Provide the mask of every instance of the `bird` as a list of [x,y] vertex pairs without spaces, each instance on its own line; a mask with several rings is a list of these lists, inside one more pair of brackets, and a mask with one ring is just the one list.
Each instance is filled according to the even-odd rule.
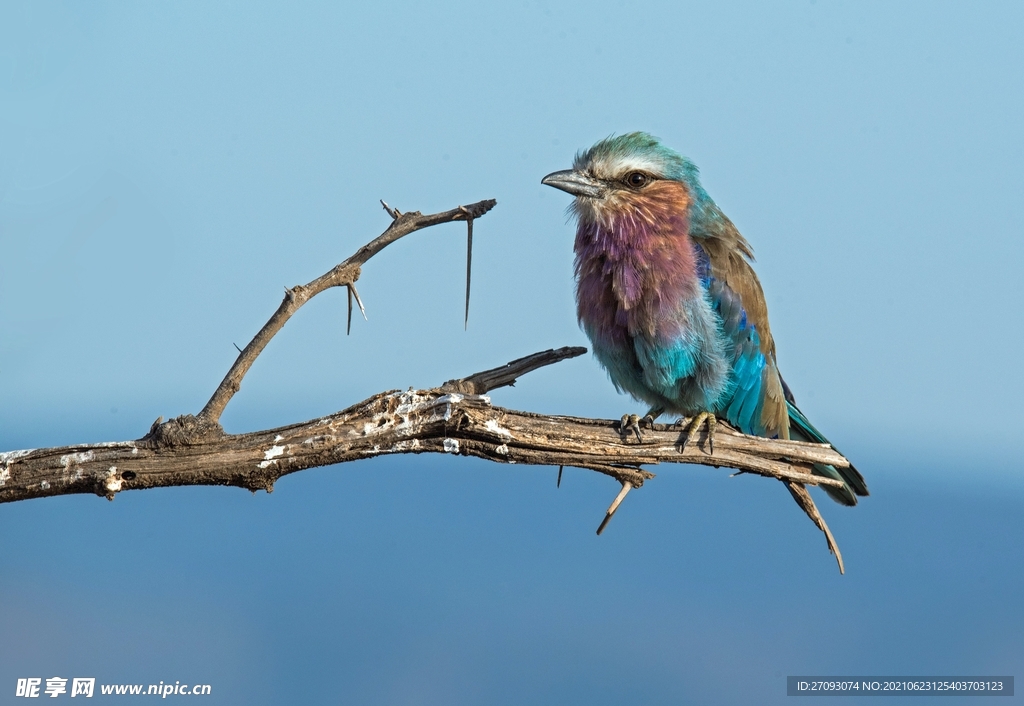
[[[633,431],[642,442],[640,428],[667,411],[691,420],[684,448],[706,423],[710,453],[714,455],[713,438],[718,417],[748,435],[829,443],[801,411],[779,370],[764,293],[753,267],[754,255],[749,243],[703,188],[696,165],[645,131],[609,136],[575,155],[572,169],[552,172],[541,181],[576,197],[568,208],[577,225],[574,245],[577,317],[596,358],[618,390],[651,407],[643,419],[633,413],[622,416],[621,432]],[[812,473],[843,482],[843,486],[821,485],[836,502],[850,507],[869,492],[864,478],[855,468],[815,464]]]

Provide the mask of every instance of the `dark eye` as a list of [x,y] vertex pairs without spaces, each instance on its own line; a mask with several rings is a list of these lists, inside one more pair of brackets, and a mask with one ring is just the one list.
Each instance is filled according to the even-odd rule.
[[650,177],[642,172],[632,172],[626,176],[625,182],[631,187],[636,188],[644,187],[650,181]]

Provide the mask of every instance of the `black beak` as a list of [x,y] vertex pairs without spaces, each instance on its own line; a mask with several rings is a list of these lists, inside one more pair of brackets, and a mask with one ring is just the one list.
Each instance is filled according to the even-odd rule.
[[579,197],[601,198],[605,195],[607,188],[603,182],[580,172],[572,170],[563,170],[549,174],[542,179],[542,184],[548,185]]

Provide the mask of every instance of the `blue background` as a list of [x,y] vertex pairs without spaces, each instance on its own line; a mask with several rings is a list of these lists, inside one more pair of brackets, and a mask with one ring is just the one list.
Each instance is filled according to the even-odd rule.
[[[844,552],[848,575],[840,577],[820,535],[777,483],[703,467],[669,467],[627,500],[604,536],[593,533],[618,486],[603,476],[570,468],[556,492],[555,469],[499,466],[455,457],[396,457],[303,472],[280,480],[273,495],[206,487],[42,500],[0,506],[0,702],[12,701],[17,677],[94,676],[99,683],[209,682],[215,704],[782,703],[789,674],[1024,674],[1024,475],[1019,462],[1021,311],[1024,10],[1018,3],[720,3],[526,2],[461,4],[11,3],[0,4],[0,450],[138,438],[156,417],[198,411],[243,346],[278,305],[285,286],[312,280],[387,226],[378,198],[404,210],[438,211],[492,196],[499,206],[477,224],[471,327],[462,331],[465,226],[449,225],[415,234],[370,261],[359,284],[370,317],[344,336],[345,292],[326,292],[295,317],[256,363],[222,420],[231,433],[270,427],[330,413],[383,389],[431,386],[547,347],[587,344],[574,319],[568,196],[538,183],[543,174],[569,166],[574,152],[615,131],[650,130],[700,165],[708,190],[754,245],[786,376],[806,412],[863,470],[873,494],[852,511],[815,495]],[[615,417],[640,406],[617,394],[590,356],[536,372],[494,395],[495,403],[542,412]]]

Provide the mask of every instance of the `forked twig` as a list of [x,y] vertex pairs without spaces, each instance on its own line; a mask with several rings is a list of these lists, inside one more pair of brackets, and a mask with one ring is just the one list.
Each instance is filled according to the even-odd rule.
[[[240,388],[242,379],[269,342],[299,308],[316,295],[332,287],[347,286],[365,316],[365,310],[354,285],[361,273],[361,266],[388,245],[411,233],[432,226],[460,220],[471,220],[487,213],[497,204],[495,200],[489,199],[439,213],[424,215],[418,212],[402,213],[381,201],[382,205],[393,221],[382,234],[328,272],[308,284],[287,288],[284,300],[270,319],[243,350],[204,408],[194,420],[198,436],[219,433],[219,419],[229,401]],[[349,314],[348,331],[352,320]]]

